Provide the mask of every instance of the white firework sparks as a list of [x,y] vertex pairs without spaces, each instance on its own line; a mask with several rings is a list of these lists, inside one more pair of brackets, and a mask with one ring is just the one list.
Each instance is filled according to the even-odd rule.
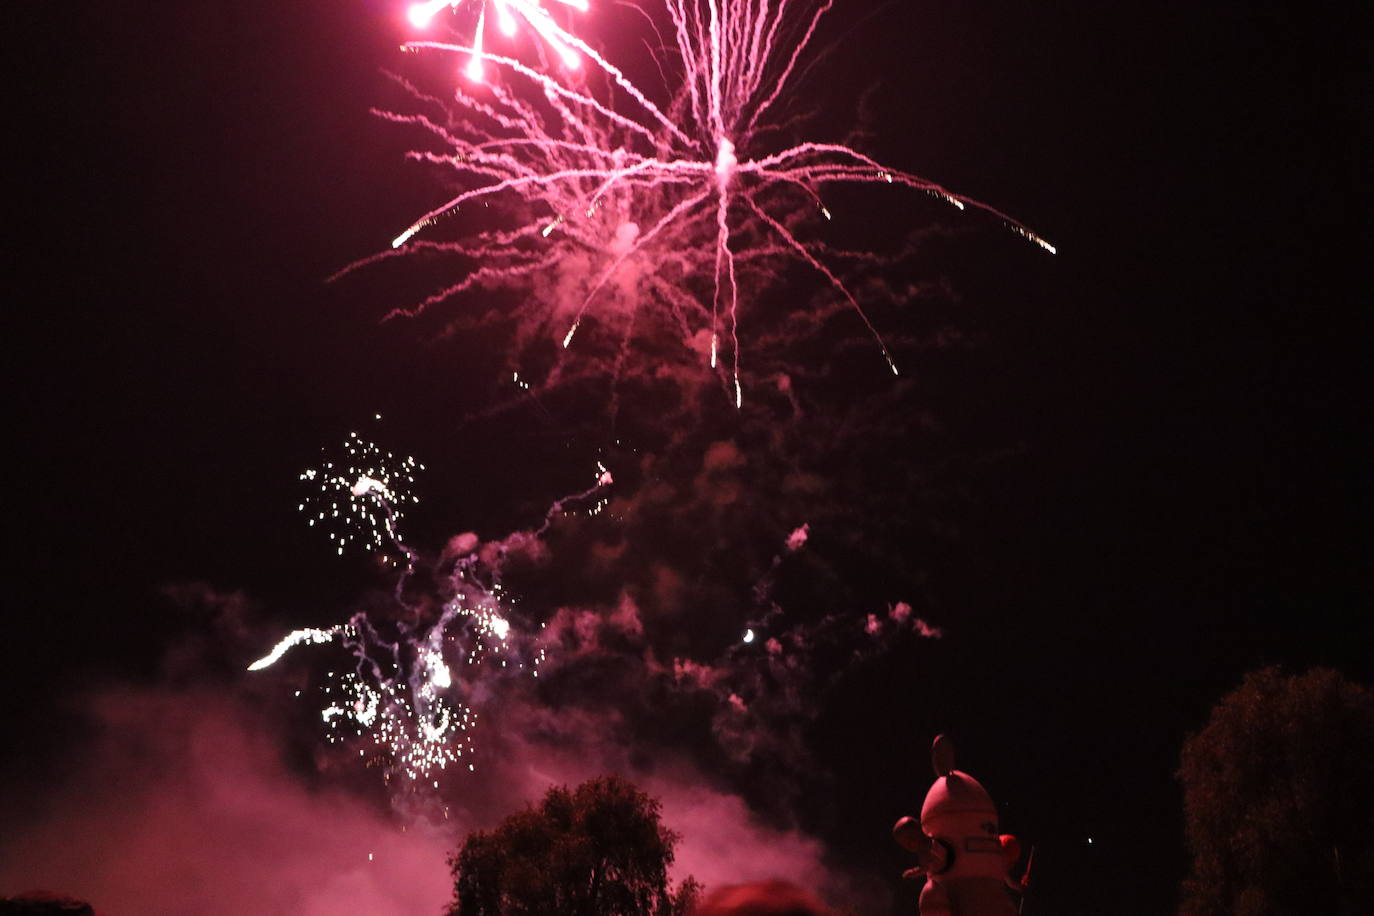
[[[398,574],[396,619],[376,620],[361,611],[341,625],[296,630],[279,641],[269,654],[247,666],[251,672],[271,667],[295,646],[337,643],[348,651],[353,663],[347,671],[330,671],[322,688],[325,704],[319,713],[330,742],[357,749],[359,757],[382,764],[387,776],[438,786],[439,774],[453,767],[475,770],[476,695],[489,692],[504,679],[537,676],[548,655],[540,628],[525,628],[512,613],[499,576],[506,549],[538,537],[557,517],[585,504],[592,515],[606,505],[602,490],[611,483],[611,474],[600,464],[591,488],[553,503],[537,531],[516,534],[485,552],[474,541],[464,555],[451,557],[441,587],[445,598],[436,612],[410,607],[404,600],[405,586],[415,569],[415,553],[402,542],[395,525],[399,515],[389,503],[409,475],[390,473],[373,459],[384,454],[350,436],[350,454],[363,454],[368,470],[351,466],[334,476],[333,490],[347,490],[381,521],[373,528],[409,561]],[[421,467],[406,458],[401,467]]]
[[303,472],[299,479],[310,487],[309,495],[298,506],[299,511],[307,514],[308,525],[325,530],[340,556],[351,543],[373,551],[395,546],[404,550],[397,533],[405,508],[419,502],[413,490],[416,474],[425,468],[412,457],[400,458],[351,432],[339,452],[327,457],[320,467]]

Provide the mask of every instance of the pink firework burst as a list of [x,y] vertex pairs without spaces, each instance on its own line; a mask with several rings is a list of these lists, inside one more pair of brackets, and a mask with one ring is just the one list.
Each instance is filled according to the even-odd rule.
[[[438,145],[408,156],[451,171],[460,190],[405,228],[388,251],[351,268],[407,250],[455,255],[466,266],[463,276],[419,302],[391,313],[412,315],[476,289],[516,288],[543,310],[535,326],[569,347],[589,310],[619,320],[621,364],[639,314],[650,306],[721,374],[738,407],[742,398],[739,336],[741,289],[761,289],[785,261],[801,262],[820,276],[867,327],[894,375],[898,365],[835,264],[846,255],[813,240],[815,225],[831,216],[823,202],[826,189],[837,184],[895,185],[926,193],[962,210],[968,206],[991,214],[1013,231],[1053,253],[1050,243],[1007,215],[919,176],[889,167],[846,144],[814,141],[778,144],[785,127],[775,117],[832,0],[662,0],[666,36],[654,57],[666,84],[668,102],[659,106],[606,58],[571,33],[559,32],[561,45],[591,60],[596,75],[566,73],[561,81],[512,57],[485,53],[479,44],[409,41],[403,49],[483,59],[504,71],[505,80],[478,88],[458,87],[451,98],[436,98],[405,84],[423,108],[417,113],[382,112],[382,117],[423,129]],[[466,208],[497,205],[507,222],[453,239],[439,238],[438,224]]]
[[[557,54],[566,68],[575,69],[580,65],[580,58],[570,45],[571,37],[567,31],[557,24],[539,0],[422,0],[408,7],[407,16],[412,25],[421,29],[428,28],[436,15],[446,7],[454,11],[464,8],[476,8],[477,19],[471,40],[473,51],[464,70],[467,76],[478,83],[484,79],[483,51],[489,9],[500,32],[509,39],[516,34],[522,21],[540,39]],[[588,9],[587,0],[555,0],[560,4],[584,12]]]

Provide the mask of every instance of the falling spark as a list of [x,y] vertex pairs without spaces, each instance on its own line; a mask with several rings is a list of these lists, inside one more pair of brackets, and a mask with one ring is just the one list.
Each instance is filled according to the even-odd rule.
[[[440,151],[414,151],[409,157],[454,171],[465,188],[420,217],[396,237],[393,247],[450,253],[471,265],[460,279],[412,306],[389,313],[410,316],[476,288],[530,287],[537,276],[560,276],[560,265],[591,260],[591,271],[557,334],[568,349],[592,306],[625,328],[622,347],[628,347],[635,311],[648,304],[665,311],[687,340],[709,332],[711,370],[727,373],[736,406],[741,406],[740,283],[766,284],[785,260],[794,259],[812,268],[862,321],[894,375],[899,367],[859,300],[843,281],[834,260],[845,254],[809,239],[818,232],[808,215],[834,219],[821,195],[833,185],[874,183],[924,192],[961,210],[968,205],[990,214],[1027,239],[1052,252],[1052,244],[995,209],[913,174],[890,167],[845,144],[810,141],[778,146],[780,108],[831,0],[774,3],[769,0],[661,0],[671,27],[658,58],[662,72],[677,74],[667,106],[659,107],[615,66],[577,36],[556,28],[537,3],[526,18],[587,59],[606,79],[603,87],[583,78],[573,88],[515,58],[483,50],[479,32],[467,44],[411,40],[403,50],[452,54],[491,64],[506,78],[477,96],[459,86],[450,112],[441,101],[410,88],[418,101],[444,115],[381,113],[384,118],[424,129],[440,144]],[[418,238],[462,207],[500,200],[515,226],[483,231],[456,241]],[[709,278],[709,294],[693,291],[692,278]],[[719,367],[722,331],[728,344],[729,365]],[[541,327],[561,319],[557,309],[537,319]],[[432,12],[452,3],[432,0],[420,6]],[[387,256],[378,255],[350,266],[349,270]]]

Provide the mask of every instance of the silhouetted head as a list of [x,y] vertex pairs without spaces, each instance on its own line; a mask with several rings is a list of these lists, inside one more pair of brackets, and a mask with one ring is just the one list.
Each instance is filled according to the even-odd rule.
[[64,895],[43,891],[33,891],[9,898],[0,898],[0,916],[95,916],[93,908],[89,904]]
[[832,912],[812,894],[790,883],[781,881],[768,881],[722,887],[710,893],[695,911],[695,916],[831,916]]

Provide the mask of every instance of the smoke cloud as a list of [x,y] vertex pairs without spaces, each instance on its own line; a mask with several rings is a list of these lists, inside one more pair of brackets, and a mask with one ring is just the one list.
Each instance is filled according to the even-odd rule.
[[339,787],[311,786],[283,763],[280,736],[239,699],[206,689],[168,690],[121,688],[91,697],[85,710],[92,737],[63,778],[43,788],[43,801],[28,819],[8,822],[0,855],[0,893],[18,893],[37,888],[55,889],[87,899],[105,916],[193,916],[238,913],[289,916],[333,916],[344,911],[394,916],[437,912],[448,894],[444,856],[450,842],[443,832],[420,823],[404,824],[366,799]]
[[[921,520],[867,511],[861,474],[889,483],[878,502],[920,506],[924,482],[896,444],[926,420],[918,410],[895,414],[874,400],[832,412],[814,397],[800,420],[793,375],[781,377],[768,405],[773,419],[721,431],[699,426],[695,405],[659,420],[625,450],[605,457],[616,483],[597,514],[581,503],[498,539],[470,531],[442,540],[422,564],[403,609],[389,581],[355,602],[371,616],[430,611],[441,603],[445,569],[466,555],[503,570],[508,594],[520,596],[509,615],[512,627],[536,633],[549,654],[538,678],[505,676],[465,683],[466,701],[480,711],[473,773],[442,773],[439,788],[389,783],[352,748],[324,743],[317,695],[324,670],[348,661],[339,645],[298,646],[268,671],[243,671],[294,626],[343,622],[257,607],[245,597],[189,584],[167,589],[167,599],[200,615],[188,636],[167,648],[161,677],[154,685],[115,685],[73,700],[89,736],[50,780],[7,789],[0,846],[0,896],[43,887],[88,899],[106,916],[368,913],[382,916],[441,912],[452,891],[446,859],[469,830],[488,828],[556,786],[617,772],[662,801],[664,822],[682,835],[674,872],[714,886],[777,877],[859,901],[850,877],[834,868],[807,807],[826,779],[807,746],[807,731],[842,673],[899,646],[942,635],[915,589],[881,594],[898,576],[865,580],[837,572],[838,559],[861,551],[874,568],[904,569],[885,552]],[[841,441],[864,441],[864,450],[835,447]]]
[[[112,686],[76,701],[88,740],[54,780],[4,804],[24,816],[9,818],[0,850],[0,895],[45,888],[87,898],[106,916],[369,913],[378,916],[441,912],[452,891],[446,859],[470,829],[489,827],[558,784],[572,785],[605,772],[623,774],[662,801],[664,822],[682,836],[673,874],[717,885],[780,877],[814,888],[843,888],[848,879],[828,869],[823,843],[799,828],[791,816],[810,768],[799,729],[820,699],[810,657],[818,645],[877,644],[858,622],[830,616],[812,624],[783,626],[772,609],[758,623],[773,635],[752,645],[735,642],[708,662],[664,652],[629,587],[609,601],[559,606],[544,623],[541,643],[552,648],[542,678],[476,684],[484,720],[475,773],[445,774],[439,788],[384,786],[378,772],[344,750],[322,744],[312,680],[339,647],[301,647],[268,671],[247,674],[241,667],[277,635],[245,596],[185,584],[165,590],[168,598],[206,614],[205,625],[167,651],[159,686]],[[489,544],[468,533],[449,540],[439,562],[459,552],[484,552],[556,574],[554,555],[529,534]],[[677,614],[685,586],[670,566],[659,566],[651,596],[658,614]],[[702,477],[725,474],[743,461],[734,449],[709,449]],[[730,481],[717,478],[706,502],[719,505]],[[795,533],[777,546],[789,555],[800,549]],[[615,568],[615,551],[601,547],[602,562]]]

